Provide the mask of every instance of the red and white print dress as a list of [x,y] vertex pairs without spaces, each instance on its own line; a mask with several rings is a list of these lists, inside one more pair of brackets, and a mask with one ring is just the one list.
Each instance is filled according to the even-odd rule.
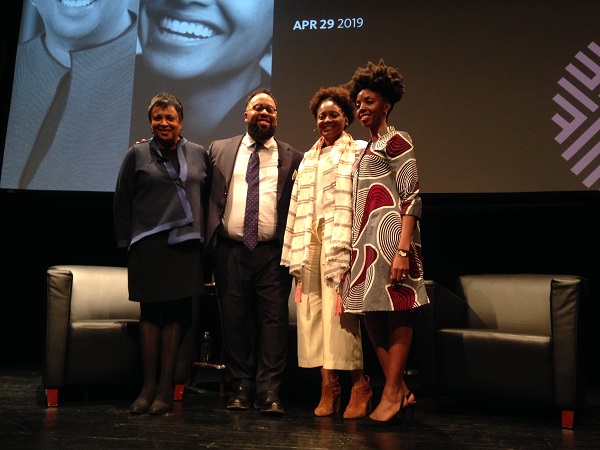
[[[416,162],[411,137],[405,132],[398,132],[390,125],[374,144],[370,144],[356,163],[353,175],[353,197],[354,211],[352,225],[352,257],[349,283],[343,299],[344,312],[359,313],[373,311],[397,311],[410,310],[429,303],[424,283],[420,233],[421,202]],[[417,220],[413,233],[409,257],[410,264],[409,275],[401,284],[391,284],[390,268],[397,249],[402,225],[401,217],[406,214],[416,216]]]

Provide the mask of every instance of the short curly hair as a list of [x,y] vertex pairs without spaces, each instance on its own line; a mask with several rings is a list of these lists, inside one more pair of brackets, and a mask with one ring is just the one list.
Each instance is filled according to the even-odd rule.
[[270,90],[270,89],[266,88],[262,87],[264,88],[258,88],[253,91],[247,96],[246,103],[246,108],[247,108],[252,99],[256,96],[260,94],[264,94],[268,95],[272,99],[275,104],[276,109],[277,107],[277,101]]
[[405,88],[403,82],[403,77],[396,68],[386,66],[384,60],[380,59],[379,63],[376,65],[369,61],[366,67],[359,67],[355,72],[351,80],[344,86],[348,89],[351,100],[354,104],[358,95],[363,89],[369,89],[380,94],[385,100],[391,103],[390,112],[395,104],[400,100],[405,92]]
[[318,110],[320,106],[324,101],[329,100],[333,101],[336,105],[340,107],[344,115],[347,118],[349,126],[354,120],[355,112],[354,103],[350,98],[348,90],[341,86],[336,87],[320,88],[309,102],[309,109],[314,119],[317,119]]
[[151,123],[152,121],[152,110],[157,106],[161,108],[168,108],[169,106],[173,106],[177,112],[181,121],[183,121],[183,107],[180,101],[172,94],[165,92],[160,92],[152,98],[147,110],[148,118]]

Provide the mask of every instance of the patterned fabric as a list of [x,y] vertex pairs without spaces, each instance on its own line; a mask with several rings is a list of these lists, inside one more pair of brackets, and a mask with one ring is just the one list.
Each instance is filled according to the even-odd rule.
[[[411,137],[405,132],[397,132],[393,127],[389,127],[374,144],[368,146],[364,153],[357,158],[353,175],[354,213],[352,228],[352,259],[349,286],[343,298],[345,312],[358,313],[369,311],[391,311],[410,310],[429,303],[424,284],[420,234],[421,203],[416,163]],[[400,284],[391,285],[390,270],[400,237],[402,218],[406,214],[416,216],[417,220],[410,247],[410,263],[409,276]]]
[[319,160],[319,156],[324,143],[324,137],[320,138],[305,155],[299,167],[292,194],[286,228],[281,264],[290,267],[290,274],[299,278],[303,267],[307,265],[312,232],[315,197],[315,178],[318,164],[326,164],[322,182],[323,192],[323,208],[325,215],[323,242],[326,263],[323,272],[323,277],[329,286],[337,287],[340,282],[340,275],[349,269],[352,210],[352,169],[356,155],[360,148],[350,135],[344,132],[334,144],[330,152]]
[[254,150],[250,156],[247,168],[246,181],[248,185],[243,230],[243,243],[250,249],[254,249],[258,242],[258,223],[259,201],[259,174],[260,162],[258,152],[263,145],[257,142]]

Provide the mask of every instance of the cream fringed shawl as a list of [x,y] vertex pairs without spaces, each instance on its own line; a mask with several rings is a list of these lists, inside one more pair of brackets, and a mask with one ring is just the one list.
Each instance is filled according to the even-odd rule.
[[[321,157],[321,163],[327,163],[320,185],[323,189],[324,199],[330,198],[323,206],[325,217],[322,243],[325,253],[325,265],[323,276],[329,286],[338,287],[340,282],[340,275],[349,269],[351,248],[352,198],[352,169],[357,151],[359,145],[345,131],[334,144],[330,152]],[[317,166],[322,148],[325,144],[322,136],[305,155],[299,169],[292,192],[285,233],[281,265],[290,267],[290,274],[298,278],[301,276],[303,266],[307,265],[313,220]],[[330,191],[334,195],[326,195]]]

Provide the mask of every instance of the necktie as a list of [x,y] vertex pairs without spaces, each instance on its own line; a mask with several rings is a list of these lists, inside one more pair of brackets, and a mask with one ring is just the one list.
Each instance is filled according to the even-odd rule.
[[257,142],[250,156],[247,168],[246,178],[247,186],[247,195],[243,231],[243,243],[250,249],[254,249],[258,242],[258,221],[259,199],[259,168],[260,164],[258,152],[263,145]]

